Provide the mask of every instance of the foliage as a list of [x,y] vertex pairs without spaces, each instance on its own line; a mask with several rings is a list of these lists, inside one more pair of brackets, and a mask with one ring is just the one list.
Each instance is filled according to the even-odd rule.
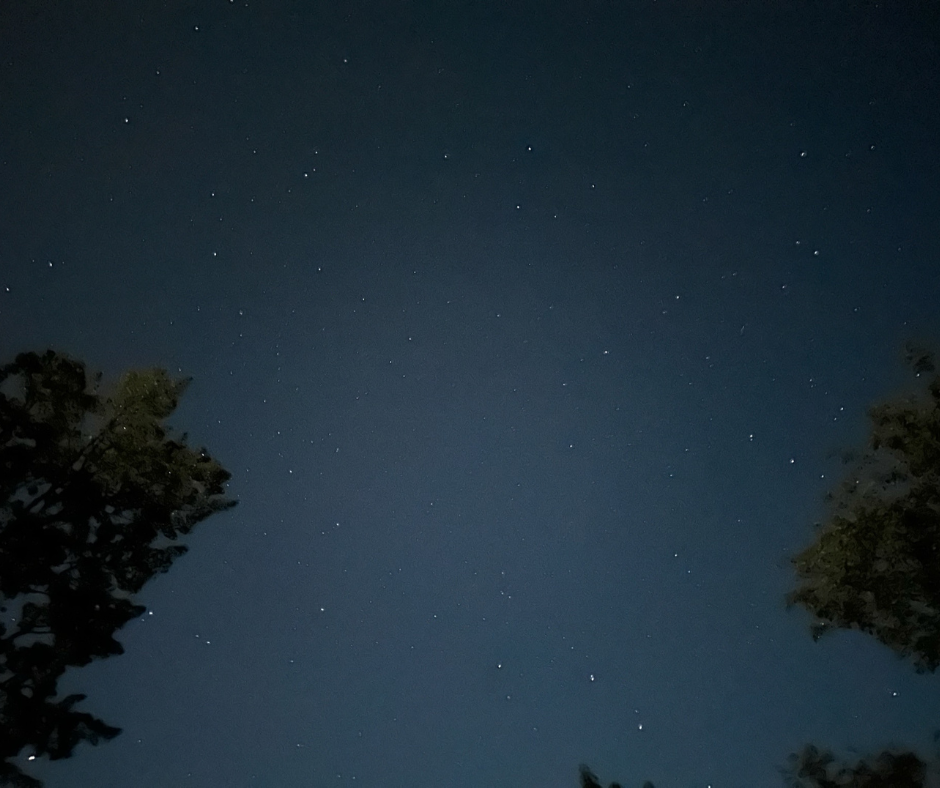
[[[918,672],[934,671],[940,664],[940,376],[916,394],[884,402],[870,409],[872,428],[869,446],[839,490],[829,496],[832,507],[830,519],[819,529],[815,542],[793,559],[800,583],[788,601],[808,608],[818,619],[812,629],[814,640],[834,627],[867,631],[902,657],[911,658]],[[907,358],[918,375],[934,370],[931,354],[909,345]]]
[[896,752],[886,750],[873,759],[861,759],[854,765],[838,763],[831,752],[807,745],[801,752],[790,756],[790,764],[783,771],[787,784],[793,788],[924,788],[926,776],[926,765],[917,755],[910,751]]
[[145,609],[132,598],[152,576],[165,571],[188,548],[179,540],[210,515],[235,505],[222,494],[230,474],[205,452],[188,448],[185,435],[172,438],[161,423],[174,411],[188,381],[171,379],[163,369],[127,372],[108,395],[100,391],[100,376],[87,376],[84,364],[50,350],[43,354],[23,353],[0,371],[0,784],[31,788],[41,784],[9,761],[25,750],[52,759],[69,757],[78,743],[111,739],[121,731],[74,707],[86,696],[78,694],[57,699],[57,684],[64,671],[124,651],[113,634]]
[[[586,765],[582,764],[579,769],[581,788],[602,788],[595,774],[591,772],[590,768]],[[643,783],[643,788],[654,788],[653,784],[647,781]],[[612,782],[608,788],[621,788],[620,783]]]

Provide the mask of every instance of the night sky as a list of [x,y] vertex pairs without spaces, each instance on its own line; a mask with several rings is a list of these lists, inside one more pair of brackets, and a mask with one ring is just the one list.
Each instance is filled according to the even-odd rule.
[[131,367],[161,366],[194,380],[171,422],[228,468],[237,508],[201,523],[184,558],[143,590],[147,614],[120,632],[126,654],[68,673],[61,690],[87,692],[83,708],[124,729],[113,743],[80,746],[71,760],[23,765],[53,788],[576,787],[582,761],[607,782],[724,788],[783,785],[777,769],[807,742],[866,753],[894,743],[927,750],[938,721],[940,676],[922,676],[866,635],[839,632],[813,644],[806,611],[784,609],[795,580],[788,558],[807,544],[844,469],[834,451],[864,444],[868,405],[910,384],[899,352],[905,339],[940,339],[940,20],[933,4],[915,2],[588,2],[455,0],[106,2],[6,0],[0,6],[0,362],[26,350],[60,349],[112,378]]

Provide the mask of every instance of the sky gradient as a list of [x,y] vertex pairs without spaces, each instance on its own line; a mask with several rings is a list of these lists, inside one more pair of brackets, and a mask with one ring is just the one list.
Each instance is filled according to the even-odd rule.
[[927,750],[940,706],[940,686],[863,635],[837,633],[813,644],[807,614],[783,609],[794,579],[788,558],[807,544],[843,469],[833,452],[865,441],[867,406],[910,385],[898,355],[904,340],[940,338],[940,22],[929,3],[497,2],[152,2],[117,5],[11,0],[0,11],[0,356],[54,347],[113,377],[129,367],[160,366],[194,380],[171,422],[228,468],[238,507],[198,526],[188,554],[140,595],[149,612],[120,633],[127,653],[68,674],[62,690],[88,692],[84,707],[125,732],[60,763],[29,765],[51,788],[411,786],[575,788],[580,761],[608,782],[724,788],[783,785],[776,769],[806,742],[864,752],[894,743]]

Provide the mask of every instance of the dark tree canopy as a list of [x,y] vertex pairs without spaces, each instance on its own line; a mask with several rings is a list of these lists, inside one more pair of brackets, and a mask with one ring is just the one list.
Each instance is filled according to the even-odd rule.
[[873,758],[860,760],[854,764],[839,763],[831,752],[808,745],[800,752],[791,756],[789,765],[783,771],[787,784],[793,788],[924,788],[926,777],[926,764],[915,754],[909,751],[897,752],[886,750]]
[[[788,601],[808,608],[818,619],[813,628],[814,639],[833,628],[856,629],[867,632],[905,658],[911,658],[918,672],[935,671],[940,664],[940,377],[936,377],[920,392],[878,404],[870,410],[872,432],[866,452],[853,464],[851,473],[840,489],[830,495],[831,515],[818,531],[815,542],[793,559],[800,583]],[[918,375],[934,370],[932,355],[909,344],[907,359]]]
[[50,350],[43,354],[25,353],[0,369],[0,784],[29,788],[41,785],[10,761],[23,751],[52,759],[69,757],[79,742],[114,738],[121,730],[75,708],[85,695],[57,696],[57,684],[64,671],[124,651],[113,635],[125,624],[145,611],[132,597],[157,573],[165,572],[187,548],[181,541],[201,520],[236,503],[224,497],[224,485],[231,475],[204,451],[188,448],[185,435],[173,437],[162,424],[174,410],[189,381],[171,379],[163,369],[128,372],[107,394],[100,390],[100,376],[89,376],[82,363]]
[[[579,772],[581,788],[602,788],[601,784],[596,776],[587,765],[581,764],[579,767]],[[620,784],[616,782],[611,782],[608,788],[621,788]],[[654,788],[653,784],[647,781],[643,783],[643,788]]]
[[[904,658],[910,658],[919,672],[934,671],[940,666],[940,375],[921,386],[915,393],[879,403],[869,411],[872,428],[868,444],[862,455],[845,457],[852,468],[845,482],[827,498],[831,506],[829,519],[819,527],[814,543],[793,559],[800,585],[788,597],[789,603],[803,605],[818,618],[812,629],[814,639],[834,628],[856,629],[871,634]],[[781,771],[790,788],[925,788],[929,765],[911,750],[886,749],[876,756],[858,759],[854,764],[838,760],[831,751],[807,744]],[[904,359],[919,378],[935,371],[933,353],[908,343]],[[603,788],[595,774],[585,764],[580,767],[580,788]],[[932,771],[940,772],[940,755],[930,761]]]

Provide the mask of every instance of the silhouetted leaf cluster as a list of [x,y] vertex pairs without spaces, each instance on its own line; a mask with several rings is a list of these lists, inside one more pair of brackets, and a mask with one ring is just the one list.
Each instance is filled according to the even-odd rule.
[[[815,542],[793,560],[801,583],[789,597],[789,603],[806,606],[818,619],[812,630],[815,639],[834,627],[860,630],[871,634],[904,658],[911,658],[918,672],[933,671],[940,665],[940,376],[918,394],[881,403],[870,410],[872,429],[868,450],[854,464],[851,474],[839,490],[829,496],[833,507],[830,518],[819,530]],[[909,344],[907,358],[918,374],[935,369],[931,354]]]
[[924,788],[926,776],[926,765],[917,755],[909,751],[897,752],[886,750],[873,759],[861,759],[853,765],[837,762],[832,752],[807,745],[801,752],[790,756],[790,763],[783,771],[787,784],[793,788]]
[[188,548],[179,541],[204,519],[235,504],[222,495],[230,474],[205,453],[187,447],[186,436],[170,437],[161,422],[173,412],[189,381],[172,379],[160,368],[127,373],[107,396],[99,391],[100,376],[89,377],[82,363],[49,350],[45,354],[23,353],[0,371],[0,784],[34,788],[40,784],[9,761],[24,750],[53,759],[69,757],[78,743],[111,739],[121,731],[74,707],[85,695],[57,698],[57,682],[66,669],[123,652],[113,634],[145,609],[132,598],[154,574],[164,572]]
[[[586,764],[580,764],[579,769],[581,788],[602,788],[596,776]],[[651,782],[647,781],[643,783],[642,788],[655,788]],[[611,782],[608,788],[621,788],[620,784],[616,782]]]

